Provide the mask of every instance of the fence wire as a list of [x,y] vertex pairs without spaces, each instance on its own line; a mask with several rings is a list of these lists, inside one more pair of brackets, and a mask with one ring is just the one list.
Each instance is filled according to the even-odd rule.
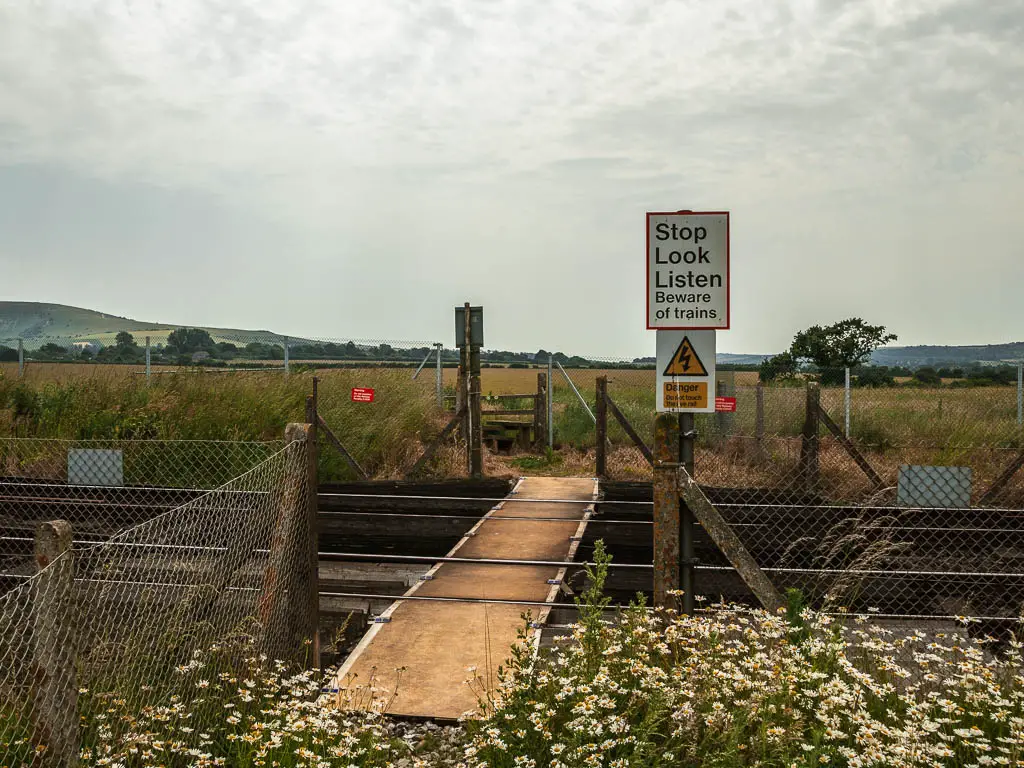
[[197,498],[260,465],[283,447],[283,441],[251,442],[170,440],[89,440],[79,441],[24,438],[0,438],[0,571],[23,574],[31,571],[32,538],[38,523],[62,518],[72,524],[79,540],[100,541]]
[[[81,542],[74,527],[63,522],[44,524],[37,534],[36,557],[42,567],[0,596],[0,765],[75,765],[111,765],[137,757],[143,748],[167,756],[210,752],[206,729],[226,716],[214,693],[219,688],[237,692],[238,717],[261,706],[262,694],[285,669],[266,659],[281,659],[290,664],[304,663],[316,615],[307,598],[316,573],[310,550],[305,441],[288,444],[236,479],[187,502],[161,512],[97,545]],[[162,744],[146,743],[142,719],[173,723],[174,741]]]

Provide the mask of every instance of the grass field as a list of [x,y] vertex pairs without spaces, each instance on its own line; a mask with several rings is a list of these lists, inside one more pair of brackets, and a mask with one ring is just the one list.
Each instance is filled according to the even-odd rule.
[[[305,397],[311,393],[313,372],[301,366],[288,376],[281,371],[214,372],[189,369],[155,376],[148,387],[139,367],[114,365],[31,363],[20,380],[14,363],[0,366],[0,436],[45,437],[73,439],[142,439],[268,440],[281,438],[286,422],[304,420]],[[940,388],[853,389],[850,418],[852,438],[888,482],[902,463],[969,465],[975,468],[979,481],[993,479],[1024,444],[1018,423],[1015,387]],[[410,368],[361,367],[318,371],[320,413],[370,473],[379,477],[400,477],[450,417],[436,403],[434,369],[424,369],[414,382]],[[728,391],[738,400],[737,413],[697,416],[698,447],[708,474],[728,483],[781,483],[797,464],[806,397],[801,386],[773,386],[764,388],[763,440],[757,444],[756,374],[737,373]],[[597,376],[607,375],[609,395],[644,440],[651,444],[655,410],[653,369],[568,370],[567,374],[592,410]],[[558,368],[554,373],[554,439],[560,462],[536,469],[571,473],[592,465],[595,436],[593,420]],[[533,394],[537,387],[537,369],[485,368],[482,372],[483,394]],[[845,451],[823,440],[823,472],[832,484],[862,491],[865,479]],[[621,427],[610,418],[609,435],[617,462],[626,476],[645,476],[646,464]],[[846,420],[842,388],[823,388],[820,402],[841,428]],[[321,462],[327,477],[346,477],[349,472],[335,452],[324,450]],[[373,387],[377,394],[373,404],[351,403],[350,389],[356,387]],[[463,472],[452,445],[450,465],[435,470],[456,474]],[[445,391],[454,391],[456,370],[443,370]],[[532,399],[500,403],[505,408],[532,408]]]

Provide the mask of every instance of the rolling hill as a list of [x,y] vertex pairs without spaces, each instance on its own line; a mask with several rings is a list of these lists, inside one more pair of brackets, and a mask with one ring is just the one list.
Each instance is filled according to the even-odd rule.
[[[135,320],[88,309],[48,303],[0,301],[0,344],[10,345],[18,338],[23,339],[26,347],[33,348],[52,340],[99,342],[102,346],[112,344],[117,333],[123,331],[130,332],[140,340],[149,335],[154,344],[164,343],[171,330],[182,327],[198,327]],[[973,363],[994,364],[1024,360],[1024,341],[1000,344],[954,346],[932,345],[881,348],[872,355],[871,362],[878,365],[917,367],[927,365],[968,365]],[[216,341],[280,343],[285,336],[268,331],[204,327]],[[767,355],[720,353],[717,362],[757,366]],[[300,343],[304,339],[292,339]]]
[[[50,303],[0,301],[0,342],[22,339],[27,347],[32,348],[48,341],[58,340],[98,342],[103,345],[112,344],[117,333],[127,331],[140,339],[149,335],[154,343],[163,343],[170,332],[181,327],[200,327],[141,321],[82,308]],[[204,327],[216,341],[247,342],[257,340],[265,342],[279,341],[283,336],[265,331]]]

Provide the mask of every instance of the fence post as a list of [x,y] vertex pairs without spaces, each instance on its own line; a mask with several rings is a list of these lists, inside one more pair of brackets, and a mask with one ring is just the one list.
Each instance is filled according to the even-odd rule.
[[755,422],[755,442],[758,455],[763,457],[764,453],[765,419],[764,394],[764,384],[759,380],[756,385],[755,394],[756,399]]
[[[727,429],[727,413],[716,410],[715,414],[716,438],[718,444],[721,445],[725,440]],[[720,378],[716,380],[716,389],[715,393],[716,397],[723,397],[727,395],[727,385],[724,379]]]
[[607,376],[599,376],[596,380],[596,476],[603,480],[607,475]]
[[145,372],[147,385],[151,383],[151,340],[150,336],[146,336],[145,339],[146,344],[145,349]]
[[846,438],[850,439],[851,407],[851,370],[848,365],[845,369],[844,407],[845,422],[844,433]]
[[45,747],[43,762],[52,768],[70,768],[78,763],[79,743],[78,686],[76,676],[74,613],[74,571],[71,524],[62,520],[39,524],[36,532],[34,549],[38,573],[34,585],[33,632],[34,673],[33,678],[33,706],[34,740],[37,747]]
[[24,375],[24,350],[23,341],[20,337],[18,340],[18,374],[20,378]]
[[444,409],[443,388],[443,373],[442,358],[443,344],[439,343],[435,343],[436,353],[436,380],[435,384],[437,403],[439,408]]
[[553,356],[549,352],[547,364],[547,426],[547,440],[549,449],[553,449],[553,408],[554,382],[552,366],[553,364]]
[[661,412],[655,419],[654,440],[653,491],[654,605],[663,608],[677,607],[678,600],[669,593],[680,588],[680,498],[678,493],[676,476],[680,458],[679,420],[675,414]]
[[465,305],[465,315],[467,319],[467,342],[469,346],[469,411],[471,415],[470,428],[470,475],[474,478],[479,478],[483,476],[482,434],[481,369],[481,344],[479,340],[472,338],[472,325],[470,321],[471,311],[468,301]]
[[281,507],[272,536],[260,603],[260,614],[264,624],[266,652],[273,658],[305,660],[309,666],[318,666],[318,576],[316,510],[316,459],[311,424],[289,423],[285,431],[285,445],[298,444],[297,454],[287,465],[281,497]]
[[1019,427],[1024,425],[1024,363],[1018,363],[1017,391],[1017,423]]
[[289,340],[288,336],[283,338],[284,360],[284,370],[286,374],[290,373],[290,359]]
[[539,449],[546,445],[546,436],[545,432],[546,420],[546,396],[547,382],[546,375],[542,372],[537,373],[537,392],[534,402],[534,440],[536,448]]
[[819,433],[820,388],[817,382],[808,382],[806,388],[806,403],[805,420],[802,432],[800,467],[800,473],[804,491],[810,493],[815,492],[818,486],[819,474]]

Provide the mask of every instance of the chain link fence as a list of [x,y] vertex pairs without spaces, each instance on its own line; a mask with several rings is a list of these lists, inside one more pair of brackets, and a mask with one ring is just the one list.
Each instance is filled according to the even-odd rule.
[[[173,762],[183,755],[197,756],[212,751],[208,729],[229,716],[243,718],[266,706],[264,694],[298,685],[288,680],[284,670],[311,663],[316,611],[315,546],[312,551],[308,449],[305,439],[294,439],[231,481],[183,503],[150,509],[137,523],[98,544],[82,533],[85,524],[62,521],[42,523],[33,533],[37,571],[33,575],[4,574],[7,591],[0,595],[0,765],[108,765],[132,762],[145,749],[158,762]],[[146,719],[170,735],[164,743],[146,742]],[[225,693],[236,710],[224,712]]]
[[93,440],[79,441],[21,438],[0,438],[0,571],[21,575],[31,572],[31,556],[34,531],[40,523],[57,519],[69,521],[80,541],[98,542],[196,499],[259,466],[282,449],[283,441],[253,442],[166,440]]

